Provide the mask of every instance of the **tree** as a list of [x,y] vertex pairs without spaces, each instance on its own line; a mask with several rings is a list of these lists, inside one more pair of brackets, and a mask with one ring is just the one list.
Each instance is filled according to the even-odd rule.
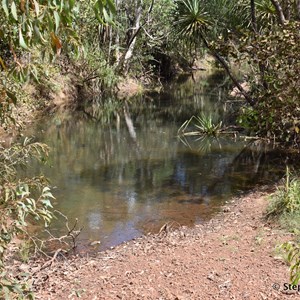
[[[73,0],[51,0],[46,2],[42,0],[25,1],[23,0],[3,0],[0,9],[0,21],[1,23],[0,34],[0,117],[3,121],[6,113],[9,111],[10,103],[16,103],[16,96],[12,88],[12,81],[24,81],[30,77],[38,79],[38,66],[42,60],[48,57],[51,61],[61,54],[63,48],[69,52],[78,55],[82,47],[81,37],[77,34],[76,21],[81,11],[83,6],[79,3]],[[114,3],[110,0],[90,0],[88,4],[93,8],[94,12],[94,16],[101,24],[111,20],[110,11],[114,11]]]
[[[215,37],[220,34],[224,35],[224,31],[234,30],[235,25],[245,25],[243,20],[244,14],[244,9],[239,9],[237,4],[227,0],[217,0],[213,1],[197,0],[176,0],[175,19],[175,34],[180,38],[192,39],[196,43],[201,42],[222,66],[232,80],[235,85],[245,98],[250,105],[254,105],[255,101],[245,90],[234,76],[227,62],[218,52],[213,45],[213,43],[208,41],[208,37]],[[219,11],[220,7],[222,7],[223,11]],[[222,20],[221,23],[217,20]],[[218,17],[215,16],[219,13]]]
[[[298,1],[277,1],[265,0],[247,1],[241,0],[233,4],[229,1],[223,0],[208,1],[204,0],[178,0],[175,12],[176,35],[180,38],[191,39],[196,43],[203,44],[222,66],[252,108],[246,110],[246,115],[247,122],[256,133],[265,136],[272,137],[282,142],[298,144],[300,140],[299,135],[299,121],[300,117],[298,108],[300,96],[297,87],[299,83],[299,59],[297,50],[300,46],[298,14]],[[232,73],[227,59],[237,58],[239,62],[249,61],[250,70],[247,74],[252,87],[250,93],[245,92]],[[217,7],[222,7],[221,11]]]
[[[26,1],[22,0],[2,0],[0,8],[0,111],[1,124],[7,126],[9,122],[8,118],[11,106],[17,102],[15,90],[20,89],[22,82],[33,77],[38,80],[39,75],[38,66],[43,59],[48,58],[52,61],[65,49],[74,54],[79,53],[82,44],[76,30],[76,18],[80,11],[80,5],[73,0],[66,1],[60,0],[51,0],[47,1],[39,0]],[[11,242],[16,235],[21,234],[32,240],[27,231],[28,219],[44,222],[46,227],[52,218],[51,206],[52,195],[44,177],[25,178],[18,174],[19,167],[26,167],[32,157],[44,161],[49,149],[46,145],[33,142],[26,138],[22,143],[15,143],[10,147],[4,147],[0,144],[0,208],[1,212],[0,221],[0,297],[7,299],[15,298],[24,299],[33,297],[31,290],[26,281],[27,277],[14,278],[7,264],[6,256]],[[95,15],[98,21],[104,23],[109,19],[109,11],[114,9],[114,4],[109,0],[88,1],[93,6]],[[33,194],[38,195],[34,199]]]

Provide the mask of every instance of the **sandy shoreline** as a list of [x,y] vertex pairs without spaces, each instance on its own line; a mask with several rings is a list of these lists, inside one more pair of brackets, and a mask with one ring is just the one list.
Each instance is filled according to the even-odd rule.
[[293,237],[279,229],[275,225],[267,224],[263,217],[264,212],[267,205],[267,197],[270,192],[261,189],[240,198],[236,198],[208,223],[190,228],[183,227],[174,231],[163,231],[157,235],[150,235],[122,244],[111,250],[101,252],[94,257],[76,258],[61,262],[54,262],[52,266],[36,274],[35,283],[37,299],[114,299],[292,299],[300,299],[300,295],[293,291],[285,291],[284,284],[289,282],[288,266],[276,253],[276,245]]

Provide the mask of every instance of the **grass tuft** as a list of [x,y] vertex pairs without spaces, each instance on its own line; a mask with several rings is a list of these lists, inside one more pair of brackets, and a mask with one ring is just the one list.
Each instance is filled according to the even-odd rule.
[[272,217],[278,219],[281,226],[282,227],[295,234],[298,241],[292,241],[281,244],[279,247],[285,254],[285,258],[290,265],[290,279],[291,283],[297,285],[300,279],[300,245],[299,241],[300,233],[300,180],[299,176],[292,176],[288,167],[287,168],[285,182],[285,184],[277,189],[277,190],[271,197],[271,201],[267,213],[268,218]]
[[[199,116],[193,116],[188,120],[185,121],[181,126],[178,131],[179,136],[180,135],[191,136],[200,135],[215,136],[221,132],[222,125],[222,121],[215,123],[213,119],[212,115],[204,115],[203,113]],[[186,131],[187,129],[190,125],[193,125],[195,129],[191,131]]]
[[285,184],[282,186],[277,188],[277,191],[272,195],[270,204],[267,213],[267,217],[280,217],[287,214],[300,214],[300,178],[296,176],[292,177],[290,173],[289,168],[287,168],[286,175]]

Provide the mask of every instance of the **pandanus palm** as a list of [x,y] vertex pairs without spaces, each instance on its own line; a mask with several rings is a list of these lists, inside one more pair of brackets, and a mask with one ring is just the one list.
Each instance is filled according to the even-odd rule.
[[175,31],[178,37],[191,38],[195,37],[200,34],[206,31],[210,25],[209,16],[205,9],[204,5],[202,5],[201,0],[178,0],[176,2],[175,21],[174,26],[175,24]]
[[223,67],[239,90],[250,105],[254,105],[254,101],[243,88],[238,81],[233,75],[228,64],[221,55],[217,52],[209,41],[209,37],[220,33],[224,30],[229,30],[231,26],[233,29],[236,24],[227,25],[231,22],[242,24],[243,23],[240,19],[241,14],[237,13],[237,9],[236,4],[238,3],[233,4],[234,1],[226,0],[178,0],[175,2],[174,25],[174,33],[178,39],[187,39],[202,43]]

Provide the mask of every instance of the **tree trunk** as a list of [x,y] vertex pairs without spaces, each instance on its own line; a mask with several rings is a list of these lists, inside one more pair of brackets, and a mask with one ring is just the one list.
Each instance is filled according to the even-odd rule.
[[221,64],[228,75],[231,79],[234,84],[240,92],[244,97],[248,104],[249,104],[252,106],[254,106],[256,104],[256,100],[251,97],[245,90],[238,81],[232,73],[229,66],[222,56],[217,53],[209,44],[206,39],[203,35],[200,35],[201,38],[203,42],[206,47],[214,57]]
[[280,24],[283,25],[286,23],[286,19],[281,5],[280,4],[278,0],[271,0],[272,3],[276,10],[277,14],[278,15]]
[[[115,26],[115,32],[116,30],[115,39],[115,62],[117,66],[119,65],[120,57],[120,41],[119,26]],[[117,11],[116,15],[119,15],[120,11],[119,12],[119,8],[122,2],[122,0],[116,0],[115,3],[116,11]]]
[[296,9],[299,22],[300,20],[300,0],[298,0],[296,4]]
[[124,61],[122,62],[124,66],[122,67],[126,67],[127,64],[131,57],[132,57],[135,46],[136,41],[137,37],[138,34],[141,29],[140,22],[142,14],[142,8],[141,6],[137,8],[136,13],[135,25],[135,29],[131,38],[126,52],[124,57]]
[[284,10],[285,16],[287,21],[289,21],[291,17],[291,4],[290,0],[287,0],[287,2],[285,6],[285,12]]
[[257,23],[256,15],[255,0],[250,0],[251,2],[251,19],[253,31],[256,33],[258,32]]
[[120,72],[126,68],[131,57],[132,57],[135,46],[136,40],[139,33],[144,26],[147,22],[150,22],[150,15],[153,9],[154,4],[154,0],[152,0],[149,8],[147,14],[148,12],[148,17],[146,21],[141,24],[140,25],[140,21],[142,16],[142,6],[143,2],[144,1],[140,0],[139,6],[136,10],[135,25],[135,30],[132,35],[128,43],[126,52],[121,56],[119,61],[118,68],[119,72]]

